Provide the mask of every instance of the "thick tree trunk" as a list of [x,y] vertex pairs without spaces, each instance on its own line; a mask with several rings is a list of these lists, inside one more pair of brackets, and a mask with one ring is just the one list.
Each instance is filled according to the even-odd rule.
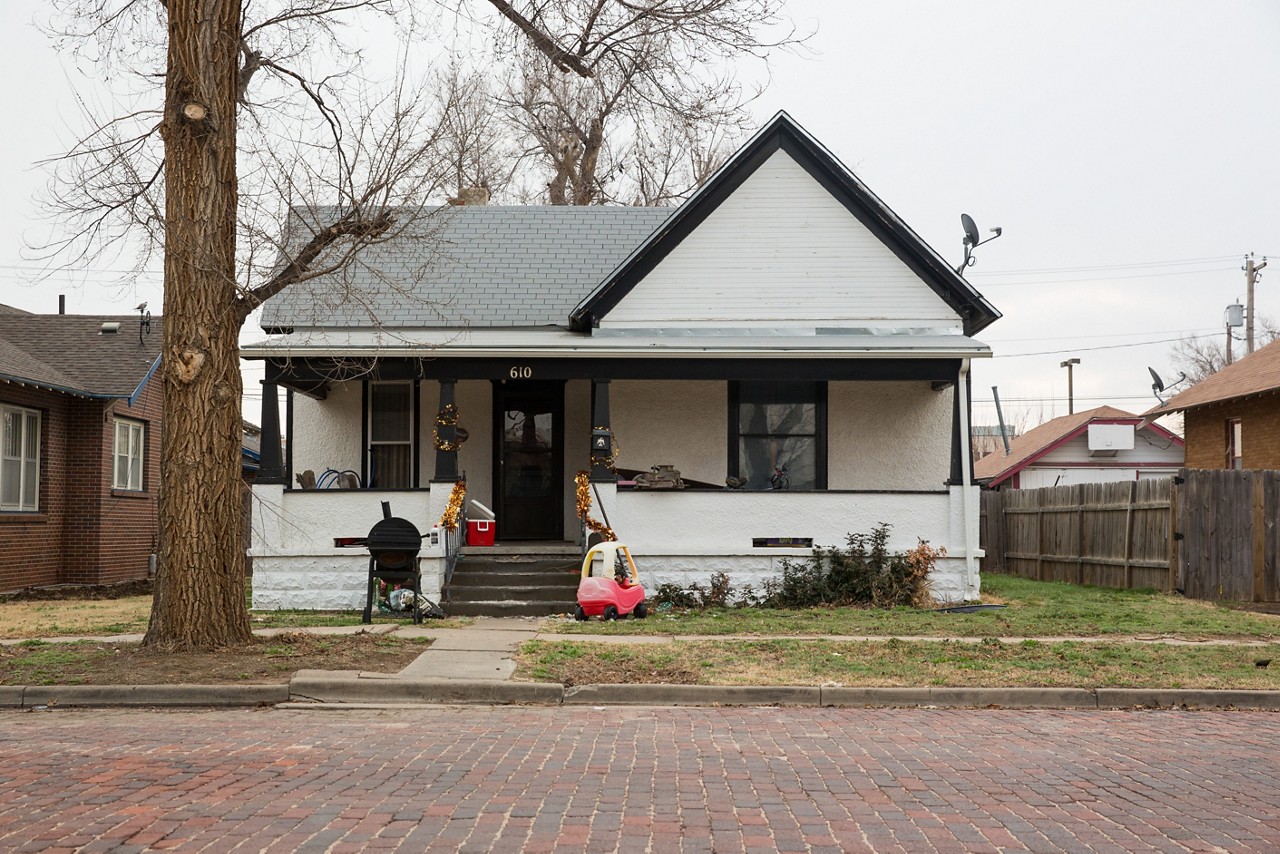
[[168,0],[169,39],[164,122],[166,195],[163,380],[165,421],[160,478],[160,550],[153,608],[145,644],[178,648],[209,648],[246,642],[251,636],[245,600],[241,531],[240,441],[242,432],[238,337],[242,318],[236,299],[235,231],[237,202],[236,139],[237,52],[240,44],[241,0]]

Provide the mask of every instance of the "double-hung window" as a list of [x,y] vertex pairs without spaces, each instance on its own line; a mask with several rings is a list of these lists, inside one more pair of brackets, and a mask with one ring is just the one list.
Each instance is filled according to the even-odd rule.
[[826,408],[827,388],[824,382],[782,380],[778,381],[739,381],[730,383],[730,469],[740,478],[745,479],[745,489],[783,489],[806,490],[827,488],[826,465]]
[[145,426],[142,422],[125,419],[116,419],[115,424],[113,488],[122,490],[143,491],[143,467]]
[[392,489],[404,489],[413,487],[412,470],[414,424],[413,409],[414,387],[412,382],[370,382],[368,389],[368,485],[373,488]]
[[41,417],[38,411],[8,406],[0,406],[0,511],[33,512],[39,510],[40,440]]

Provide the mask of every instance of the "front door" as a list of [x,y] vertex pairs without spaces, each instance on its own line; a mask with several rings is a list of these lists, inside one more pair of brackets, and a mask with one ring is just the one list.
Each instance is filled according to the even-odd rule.
[[495,383],[495,468],[498,484],[495,493],[498,538],[505,540],[563,539],[563,498],[564,494],[563,451],[564,382],[515,381]]

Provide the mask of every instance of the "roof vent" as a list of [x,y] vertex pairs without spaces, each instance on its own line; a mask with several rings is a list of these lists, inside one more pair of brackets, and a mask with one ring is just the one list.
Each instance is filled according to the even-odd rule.
[[100,328],[100,334],[115,334],[119,332],[120,326],[120,322],[103,322]]

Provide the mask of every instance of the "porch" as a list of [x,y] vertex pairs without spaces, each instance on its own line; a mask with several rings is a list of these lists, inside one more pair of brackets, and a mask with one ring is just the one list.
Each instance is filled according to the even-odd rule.
[[[455,480],[465,478],[468,497],[497,511],[497,548],[548,560],[564,550],[580,550],[583,539],[573,476],[589,469],[594,519],[604,518],[639,558],[646,585],[704,583],[715,572],[725,572],[739,588],[780,576],[782,560],[808,556],[813,545],[841,545],[849,534],[892,524],[891,548],[906,551],[922,538],[948,551],[933,578],[936,595],[951,602],[977,598],[977,496],[968,479],[965,373],[959,360],[920,359],[803,361],[759,360],[627,363],[562,359],[536,366],[543,379],[511,379],[513,368],[477,359],[380,359],[353,376],[336,376],[322,359],[269,363],[264,393],[264,435],[281,427],[270,423],[278,386],[289,388],[285,429],[288,452],[272,476],[267,459],[255,490],[255,608],[362,606],[368,553],[336,542],[361,538],[380,516],[380,501],[427,533],[439,523]],[[683,489],[646,489],[614,471],[644,471],[657,464],[673,464],[690,483]],[[350,471],[359,489],[294,489],[297,471]],[[424,589],[432,599],[445,594],[445,555],[423,550]],[[461,557],[463,568],[500,552],[478,549]],[[787,489],[769,488],[771,470],[789,471]],[[398,396],[378,393],[385,384],[401,384]],[[396,467],[394,490],[385,486],[390,465]]]

